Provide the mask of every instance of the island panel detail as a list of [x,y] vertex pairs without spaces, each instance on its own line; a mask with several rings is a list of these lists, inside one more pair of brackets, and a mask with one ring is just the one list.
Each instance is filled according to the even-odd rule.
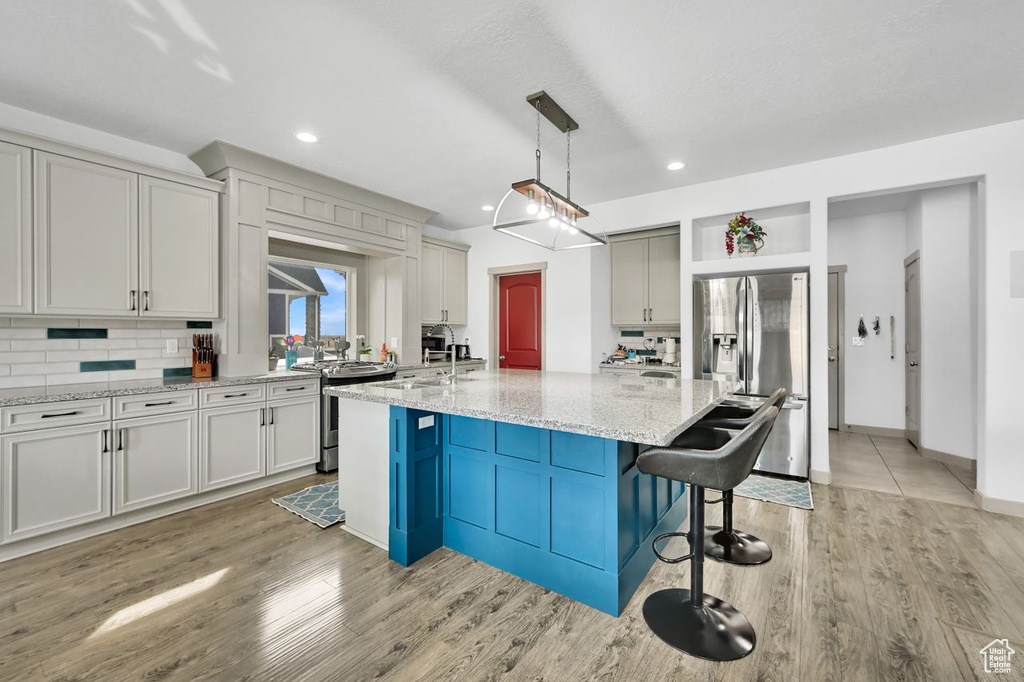
[[655,561],[650,541],[660,533],[677,530],[687,513],[683,484],[641,474],[634,464],[645,445],[495,421],[391,406],[389,556],[399,564],[410,565],[442,545],[608,613],[619,615]]

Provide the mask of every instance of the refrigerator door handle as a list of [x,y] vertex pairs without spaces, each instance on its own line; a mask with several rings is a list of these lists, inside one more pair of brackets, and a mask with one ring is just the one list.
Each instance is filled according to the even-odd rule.
[[735,351],[737,355],[736,362],[738,378],[742,386],[740,390],[744,393],[749,393],[749,388],[747,381],[746,365],[747,351],[747,336],[746,332],[747,314],[747,289],[746,278],[742,278],[740,283],[736,305],[736,330],[737,334]]

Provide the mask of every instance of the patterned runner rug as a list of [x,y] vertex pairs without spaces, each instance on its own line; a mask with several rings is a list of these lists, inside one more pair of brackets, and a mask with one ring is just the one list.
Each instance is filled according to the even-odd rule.
[[756,474],[752,474],[733,491],[735,495],[809,510],[813,510],[813,501],[809,482],[784,479]]
[[326,528],[340,522],[344,521],[346,512],[338,507],[338,482],[334,482],[316,485],[271,501],[275,504],[315,524],[321,528]]

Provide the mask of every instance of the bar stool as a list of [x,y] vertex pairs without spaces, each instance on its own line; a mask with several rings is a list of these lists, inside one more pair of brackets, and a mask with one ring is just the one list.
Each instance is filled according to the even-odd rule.
[[[750,474],[778,414],[778,409],[771,405],[738,434],[713,451],[676,447],[648,449],[637,458],[637,468],[643,473],[684,482],[690,486],[689,533],[664,533],[653,541],[654,552],[658,559],[668,563],[691,561],[690,589],[673,588],[655,592],[646,599],[643,608],[645,621],[657,636],[672,647],[694,656],[715,661],[737,660],[753,651],[757,637],[748,619],[732,605],[703,592],[704,539],[704,494],[707,487],[719,490],[731,490]],[[672,558],[663,556],[657,549],[657,543],[666,537],[688,535],[690,554]]]
[[[736,565],[758,565],[768,562],[772,557],[772,551],[769,545],[758,537],[735,529],[733,525],[733,490],[724,490],[720,499],[707,504],[723,503],[723,526],[708,526],[704,552],[710,559]],[[767,409],[773,406],[780,410],[788,395],[787,388],[778,388],[758,409],[739,406],[720,405],[699,421],[696,427],[683,432],[672,445],[700,449],[712,449],[721,446],[721,439],[728,436],[721,429],[733,431],[742,430]],[[706,433],[713,430],[715,435]]]

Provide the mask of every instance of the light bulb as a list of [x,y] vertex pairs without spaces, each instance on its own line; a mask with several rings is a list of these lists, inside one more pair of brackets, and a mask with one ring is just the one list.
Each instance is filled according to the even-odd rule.
[[561,230],[565,231],[569,229],[569,225],[563,222],[564,223],[560,223],[559,227],[560,225]]
[[533,215],[537,215],[540,208],[536,201],[530,201],[527,205],[526,210],[528,214]]
[[542,204],[539,209],[537,213],[537,218],[542,220],[547,218],[551,215],[546,205]]
[[568,229],[569,234],[574,236],[579,234],[579,230],[575,227],[571,226]]
[[559,219],[555,216],[553,216],[548,219],[548,226],[553,228],[557,228],[560,223]]

